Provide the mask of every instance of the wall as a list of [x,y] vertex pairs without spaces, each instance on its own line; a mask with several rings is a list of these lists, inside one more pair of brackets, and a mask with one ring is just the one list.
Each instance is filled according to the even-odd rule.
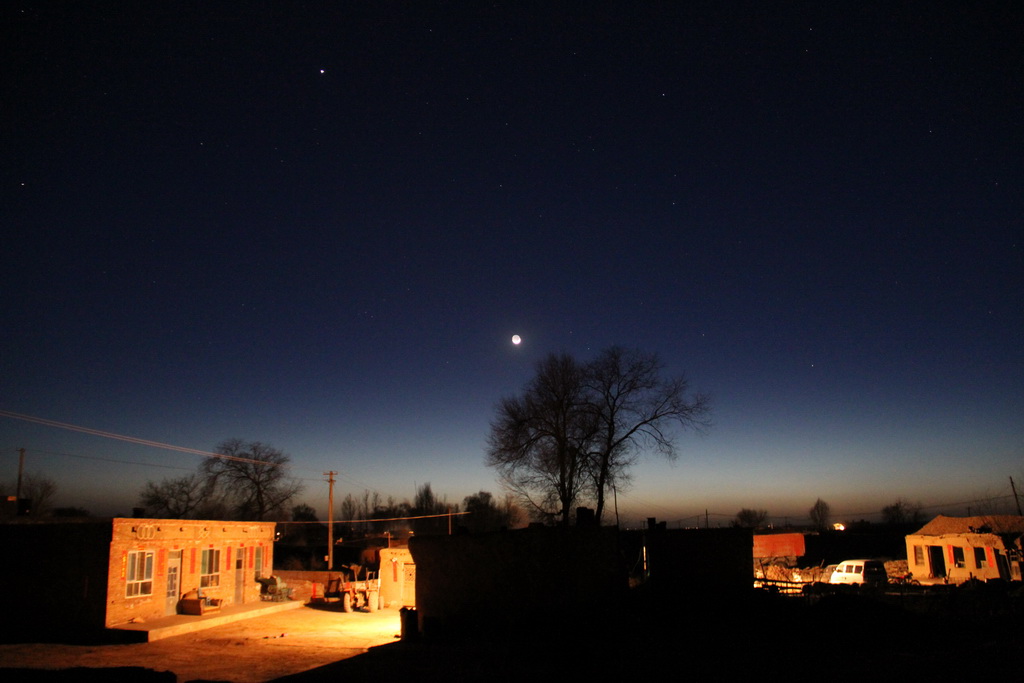
[[905,532],[882,528],[870,533],[860,533],[851,530],[843,531],[828,531],[820,533],[810,533],[805,536],[806,551],[800,562],[802,566],[808,567],[835,564],[848,559],[875,558],[902,559],[905,551]]
[[[149,620],[174,613],[175,599],[167,600],[169,561],[173,551],[181,551],[179,595],[200,587],[202,550],[209,549],[220,551],[215,584],[202,588],[205,596],[222,599],[224,605],[259,601],[260,584],[255,580],[258,570],[262,576],[270,575],[273,564],[274,522],[243,522],[115,518],[112,522],[112,535],[109,547],[109,572],[107,580],[106,626],[112,626],[134,620]],[[152,584],[148,595],[127,596],[129,555],[133,552],[153,553]],[[256,554],[262,554],[262,567],[256,567]],[[241,591],[236,591],[236,575],[241,577]],[[241,552],[241,567],[238,561]]]
[[380,550],[380,563],[381,597],[382,604],[387,607],[415,607],[416,568],[411,551],[407,548],[386,548]]
[[100,632],[104,626],[107,579],[107,564],[111,534],[110,522],[89,520],[80,522],[14,522],[0,524],[0,582],[5,588],[0,634],[4,641],[61,638],[67,633]]
[[[972,578],[986,580],[1003,578],[1013,580],[1021,580],[1020,564],[1009,562],[1003,540],[996,534],[969,534],[915,535],[906,535],[906,546],[909,570],[919,580],[935,579],[955,584],[962,583]],[[942,569],[933,568],[930,547],[941,548],[941,561],[944,566],[945,578],[942,577]],[[963,567],[957,567],[954,556],[954,548],[963,549]],[[979,567],[975,555],[975,548],[982,548],[985,556],[983,566]],[[916,562],[915,546],[922,546],[922,562]],[[1003,571],[1001,577],[1000,564]]]
[[801,557],[805,555],[804,533],[780,533],[778,534],[753,534],[753,555],[754,559],[763,558],[792,557]]
[[698,597],[715,599],[749,594],[752,589],[751,560],[753,553],[753,535],[750,529],[654,529],[643,532],[643,540],[646,546],[650,590],[665,601],[691,600]]
[[[416,566],[416,606],[419,629],[425,634],[536,629],[538,616],[564,610],[575,610],[577,614],[600,609],[624,596],[628,585],[625,563],[619,551],[616,529],[595,529],[531,528],[490,534],[445,536],[416,536],[410,539],[409,548]],[[745,561],[749,572],[749,547]]]

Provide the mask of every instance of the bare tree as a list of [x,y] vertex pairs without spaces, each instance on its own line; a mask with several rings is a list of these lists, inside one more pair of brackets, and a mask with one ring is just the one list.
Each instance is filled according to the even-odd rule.
[[57,486],[54,480],[40,473],[26,473],[22,480],[21,497],[31,501],[30,515],[38,517],[47,514],[50,510],[51,502],[57,491]]
[[489,434],[488,464],[496,467],[503,484],[520,498],[535,517],[557,517],[567,526],[572,509],[580,502],[594,502],[598,522],[604,513],[606,492],[628,480],[630,468],[645,450],[653,450],[672,460],[676,457],[675,438],[679,430],[689,428],[700,429],[708,424],[709,399],[701,393],[687,397],[688,384],[683,377],[662,378],[663,365],[656,354],[613,346],[584,366],[568,355],[551,355],[539,363],[535,375],[520,396],[501,400]]
[[417,488],[412,507],[415,514],[424,515],[435,514],[444,510],[444,504],[437,500],[432,490],[430,482],[427,482]]
[[737,514],[733,522],[734,527],[756,529],[763,527],[768,516],[767,511],[762,509],[753,509],[743,508]]
[[588,463],[596,506],[595,517],[600,524],[605,506],[605,494],[616,481],[621,479],[645,449],[652,449],[671,461],[677,457],[674,430],[687,428],[700,429],[709,425],[710,400],[700,393],[687,398],[688,382],[684,377],[662,378],[663,365],[657,354],[612,345],[587,365],[584,371],[584,383],[598,426],[598,432],[588,456]]
[[231,502],[236,517],[240,519],[259,520],[285,516],[288,504],[301,490],[301,484],[289,475],[290,457],[272,446],[258,442],[245,442],[239,439],[230,439],[219,445],[216,450],[220,457],[208,459],[201,464],[200,471],[207,486],[220,487]]
[[828,529],[830,525],[830,505],[819,497],[809,511],[809,515],[812,526],[819,531],[824,531]]
[[464,511],[471,513],[463,518],[460,524],[473,532],[485,532],[511,528],[518,524],[521,513],[512,496],[508,495],[500,502],[495,501],[491,493],[486,491],[481,491],[464,499]]
[[439,499],[432,491],[431,484],[428,482],[418,487],[410,511],[413,516],[425,516],[429,518],[412,520],[411,527],[416,534],[446,533],[449,525],[449,520],[443,517],[429,517],[435,515],[442,515],[448,512],[458,512],[458,505],[449,505],[445,499]]
[[358,502],[352,494],[348,493],[338,506],[336,516],[336,526],[340,524],[340,528],[337,528],[336,533],[340,533],[343,538],[348,538],[352,537],[357,527],[353,522],[359,519],[359,511]]
[[160,483],[148,482],[140,495],[139,504],[147,510],[147,514],[151,516],[174,519],[205,518],[223,517],[226,512],[220,495],[205,479],[197,474],[192,474],[180,477],[163,479]]
[[339,508],[339,519],[347,522],[359,520],[365,518],[360,516],[360,508],[358,500],[353,497],[350,492],[341,502]]
[[315,510],[307,504],[304,503],[291,507],[291,523],[279,523],[284,529],[282,536],[282,542],[286,544],[315,547],[316,546],[327,546],[327,526],[320,523]]
[[583,368],[570,356],[552,354],[538,363],[535,376],[527,385],[521,396],[503,399],[498,405],[496,419],[492,422],[488,442],[487,464],[496,468],[503,484],[523,501],[536,518],[558,517],[563,525],[568,526],[572,510],[587,485],[587,454],[591,451],[597,427],[595,414],[587,399]]
[[882,509],[882,513],[883,521],[887,524],[895,526],[907,524],[919,524],[923,522],[923,518],[922,505],[919,503],[913,504],[901,498],[896,500],[893,504],[886,506]]
[[499,511],[504,521],[507,528],[518,528],[526,522],[526,515],[523,509],[519,505],[514,495],[506,492],[498,504]]

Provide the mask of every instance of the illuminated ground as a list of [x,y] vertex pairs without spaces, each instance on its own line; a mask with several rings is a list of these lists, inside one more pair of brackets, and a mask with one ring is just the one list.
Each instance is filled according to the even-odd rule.
[[399,612],[391,609],[370,613],[343,613],[336,603],[322,608],[305,607],[214,627],[206,630],[149,643],[116,645],[0,644],[0,668],[61,669],[75,667],[105,668],[110,667],[138,666],[160,671],[173,671],[180,682],[198,679],[256,683],[300,672],[361,654],[371,647],[395,641],[400,633]]

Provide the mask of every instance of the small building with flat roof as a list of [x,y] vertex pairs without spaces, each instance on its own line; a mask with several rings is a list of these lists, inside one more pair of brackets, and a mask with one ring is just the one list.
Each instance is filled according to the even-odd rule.
[[275,523],[242,521],[115,518],[61,522],[21,521],[0,524],[0,544],[6,557],[0,562],[0,585],[7,586],[5,629],[95,631],[180,613],[183,595],[200,596],[212,607],[260,601],[260,585],[258,578],[271,575]]

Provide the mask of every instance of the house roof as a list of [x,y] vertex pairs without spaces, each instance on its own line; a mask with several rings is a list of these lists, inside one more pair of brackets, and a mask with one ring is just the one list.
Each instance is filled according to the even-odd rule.
[[1024,533],[1024,516],[1006,515],[988,515],[964,517],[950,517],[939,515],[916,532],[914,535],[936,535],[970,533],[981,533],[1014,534]]

